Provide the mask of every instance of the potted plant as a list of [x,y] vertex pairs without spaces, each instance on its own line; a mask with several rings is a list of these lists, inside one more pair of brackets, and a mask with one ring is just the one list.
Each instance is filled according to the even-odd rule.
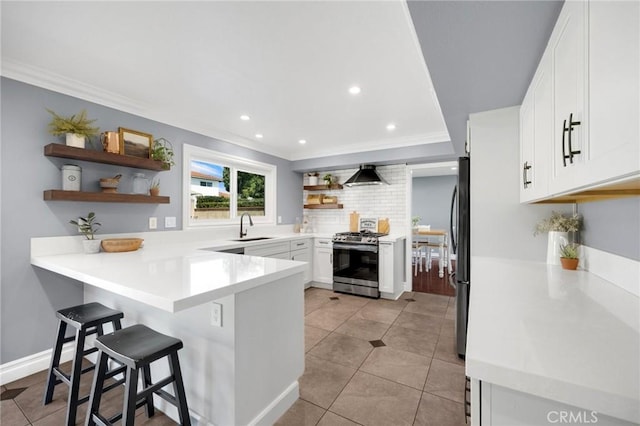
[[329,186],[332,184],[333,177],[331,173],[328,173],[323,176],[323,179],[326,185]]
[[99,128],[91,125],[96,121],[95,119],[89,120],[86,116],[86,110],[82,110],[79,114],[75,114],[68,117],[60,116],[50,109],[46,109],[53,117],[49,125],[49,133],[56,136],[66,135],[66,145],[81,148],[85,148],[85,140],[88,138],[91,144],[90,137],[99,135]]
[[173,160],[174,154],[173,147],[170,141],[163,138],[159,138],[154,141],[151,151],[151,158],[154,160],[163,162],[163,167],[165,170],[169,170],[171,166],[175,165]]
[[70,223],[76,226],[79,232],[83,234],[86,239],[82,241],[85,253],[99,253],[101,241],[95,239],[96,228],[102,225],[95,221],[96,217],[94,212],[90,212],[86,217],[80,217],[76,220],[70,220]]
[[550,217],[542,220],[536,226],[534,235],[546,232],[548,233],[547,256],[547,264],[559,264],[559,256],[560,244],[569,244],[569,232],[577,232],[581,227],[582,219],[578,214],[568,215],[553,211]]
[[159,195],[160,187],[160,182],[158,178],[154,178],[151,183],[149,191],[151,196],[157,196]]
[[579,262],[579,244],[575,243],[570,243],[566,244],[562,244],[560,247],[560,261],[563,269],[570,270],[576,270]]
[[318,185],[318,178],[319,174],[316,172],[310,172],[307,174],[309,179],[309,184],[310,186],[314,186]]

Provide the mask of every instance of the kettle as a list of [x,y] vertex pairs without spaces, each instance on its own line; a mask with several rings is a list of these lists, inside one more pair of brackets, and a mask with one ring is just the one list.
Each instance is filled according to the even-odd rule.
[[120,154],[120,145],[119,136],[118,132],[111,131],[107,131],[102,133],[102,144],[105,152]]

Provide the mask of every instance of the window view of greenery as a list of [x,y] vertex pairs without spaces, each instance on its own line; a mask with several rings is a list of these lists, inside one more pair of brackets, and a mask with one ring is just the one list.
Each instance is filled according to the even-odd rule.
[[[265,216],[265,176],[246,172],[238,171],[237,174],[237,188],[238,200],[237,204],[238,214],[247,211],[253,216]],[[228,187],[225,182],[225,187],[228,188]],[[227,175],[227,182],[229,179]]]
[[[238,216],[244,212],[249,212],[253,217],[265,216],[265,175],[240,171],[236,172],[236,184],[232,189],[231,176],[234,171],[232,168],[200,160],[191,160],[191,181],[190,185],[191,205],[191,218],[200,221],[232,218],[232,214]],[[236,194],[236,204],[235,209],[232,208],[232,193]]]

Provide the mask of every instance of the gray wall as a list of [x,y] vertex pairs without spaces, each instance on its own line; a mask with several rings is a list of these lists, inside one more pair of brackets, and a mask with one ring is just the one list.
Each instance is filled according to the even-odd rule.
[[578,212],[583,215],[584,223],[584,228],[581,232],[582,243],[590,247],[640,261],[640,197],[586,203],[578,205]]
[[452,193],[457,181],[456,175],[446,176],[417,177],[412,179],[412,205],[411,216],[419,216],[423,219],[419,222],[424,225],[430,225],[432,229],[443,229],[448,230],[450,225],[450,214]]
[[[159,232],[163,228],[165,216],[176,216],[179,230],[182,222],[181,185],[182,144],[186,143],[212,149],[242,157],[277,165],[278,169],[277,204],[277,215],[281,215],[284,223],[294,223],[296,217],[302,217],[302,174],[292,171],[289,161],[191,132],[2,77],[1,84],[1,200],[1,240],[0,331],[1,337],[0,364],[51,348],[55,327],[54,312],[61,308],[82,303],[82,287],[80,283],[30,266],[30,237],[76,235],[75,230],[67,223],[70,219],[94,210],[103,224],[101,233],[139,232],[147,230],[149,216],[158,216]],[[171,203],[161,205],[73,202],[43,202],[43,189],[61,189],[60,166],[67,163],[79,164],[82,168],[83,190],[98,191],[98,178],[122,173],[124,190],[130,183],[135,169],[47,157],[43,156],[43,146],[57,140],[46,132],[50,117],[45,107],[67,116],[86,108],[89,118],[98,118],[96,124],[103,130],[116,130],[119,126],[142,131],[171,140],[175,149],[175,166],[171,171],[157,173],[145,170],[147,177],[158,176],[161,182],[161,194],[171,196]]]

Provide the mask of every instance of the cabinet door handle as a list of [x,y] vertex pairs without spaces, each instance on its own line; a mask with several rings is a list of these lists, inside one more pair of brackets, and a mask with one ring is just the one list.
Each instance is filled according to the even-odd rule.
[[566,160],[570,156],[566,155],[565,146],[565,135],[569,130],[569,129],[566,124],[567,124],[566,118],[563,123],[562,144],[563,167],[567,167]]
[[527,162],[526,160],[523,166],[523,185],[526,190],[528,187],[532,182],[528,180],[528,170],[532,168],[532,166],[528,164],[528,160]]
[[569,157],[570,163],[573,163],[573,157],[576,155],[581,154],[581,150],[576,150],[574,151],[572,147],[572,133],[574,129],[574,126],[578,125],[582,125],[580,121],[573,121],[573,115],[574,114],[570,113],[569,123],[568,136],[568,143]]
[[333,264],[333,254],[330,254],[330,264]]

